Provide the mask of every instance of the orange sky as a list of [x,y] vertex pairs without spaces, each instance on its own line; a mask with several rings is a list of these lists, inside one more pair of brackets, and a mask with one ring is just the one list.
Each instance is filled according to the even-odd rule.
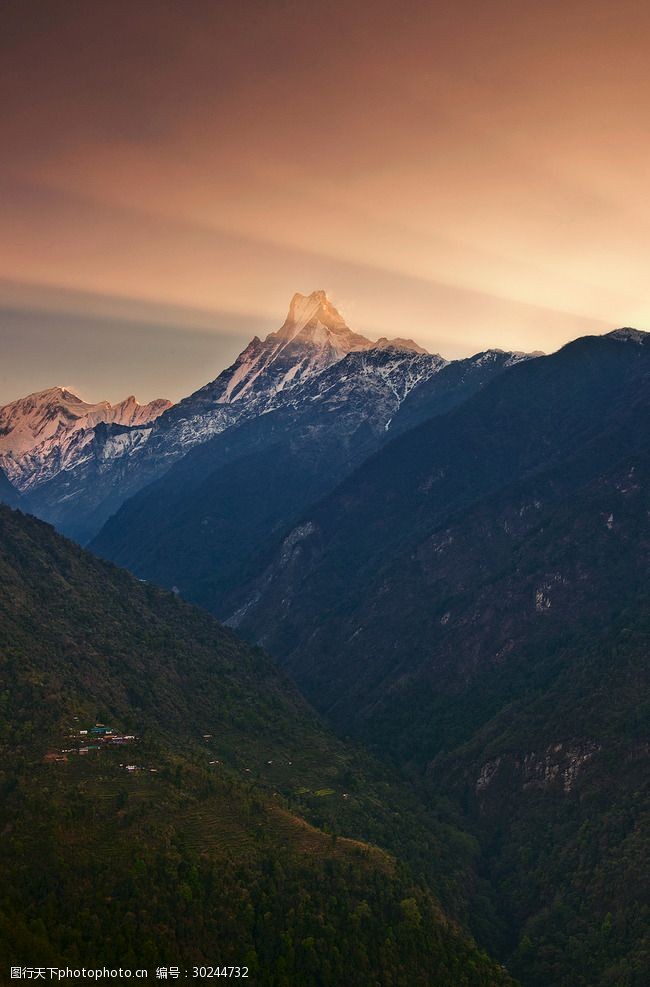
[[78,387],[87,398],[181,396],[215,375],[252,335],[278,328],[293,292],[324,287],[355,329],[374,335],[406,335],[451,358],[490,346],[551,350],[570,338],[627,324],[650,328],[648,165],[650,9],[645,2],[528,2],[293,2],[8,0],[0,11],[0,84],[4,151],[0,163],[0,329],[5,347],[0,372],[0,402],[57,382]]

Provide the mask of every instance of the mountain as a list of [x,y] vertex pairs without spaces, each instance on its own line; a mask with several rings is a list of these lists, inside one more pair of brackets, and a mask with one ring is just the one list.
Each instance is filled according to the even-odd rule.
[[[307,296],[297,293],[293,296],[285,322],[277,332],[270,333],[263,342],[256,336],[230,369],[219,377],[214,385],[208,385],[212,400],[217,403],[234,404],[243,400],[249,405],[261,401],[266,408],[278,393],[299,383],[337,362],[350,353],[371,349],[375,344],[363,336],[351,331],[324,291],[318,290]],[[391,341],[383,339],[382,343],[388,345]]]
[[650,334],[620,329],[606,336],[578,339],[555,354],[511,366],[457,408],[398,435],[279,536],[263,573],[241,594],[230,623],[279,658],[306,695],[341,731],[364,740],[391,762],[407,767],[462,808],[463,818],[480,843],[483,872],[494,886],[503,932],[499,953],[527,987],[556,983],[570,987],[641,986],[648,974],[648,883],[648,667],[650,539]]
[[91,543],[92,550],[168,587],[176,586],[189,598],[219,612],[221,593],[229,591],[239,572],[276,529],[330,487],[385,439],[386,429],[401,400],[417,383],[445,366],[443,359],[393,347],[356,351],[287,392],[283,406],[230,427],[215,438],[191,450],[167,474],[129,500]]
[[[213,381],[180,402],[162,418],[152,438],[151,449],[166,460],[173,461],[192,447],[219,433],[234,423],[283,405],[287,399],[309,379],[340,361],[350,353],[367,351],[376,346],[372,341],[350,330],[323,290],[318,290],[307,296],[297,293],[292,298],[286,319],[279,330],[269,333],[263,341],[255,337],[232,364]],[[390,340],[383,340],[381,344],[390,345]]]
[[504,368],[514,355],[494,354],[463,362],[462,374],[438,355],[428,355],[408,341],[379,345],[350,354],[284,393],[282,406],[234,426],[190,452],[163,477],[126,502],[90,544],[92,550],[159,584],[177,588],[184,596],[223,617],[230,612],[231,601],[243,585],[265,568],[267,556],[275,547],[278,533],[388,440],[400,423],[402,411],[419,393],[423,397],[414,407],[452,406]]
[[20,496],[19,492],[8,479],[5,472],[0,468],[0,503],[4,503],[12,507],[18,507],[20,500]]
[[[239,425],[287,407],[294,409],[303,401],[319,401],[325,387],[335,385],[339,373],[343,376],[336,413],[340,414],[352,393],[357,406],[350,425],[358,430],[363,392],[369,395],[365,418],[382,420],[383,440],[399,424],[376,407],[375,397],[395,415],[407,397],[420,386],[421,394],[402,420],[408,428],[408,415],[426,415],[431,400],[431,413],[442,407],[448,408],[479,387],[511,362],[528,358],[526,354],[503,354],[493,350],[464,362],[462,371],[453,362],[441,380],[440,390],[423,386],[449,364],[438,355],[431,355],[411,339],[382,337],[376,343],[350,330],[323,290],[306,295],[295,294],[282,327],[261,340],[256,336],[235,361],[214,380],[157,417],[152,425],[126,428],[119,424],[100,424],[91,432],[84,431],[80,449],[72,447],[63,468],[31,484],[26,508],[84,544],[89,542],[121,505],[164,474],[194,448]],[[315,392],[310,391],[310,383],[318,381]],[[378,431],[369,423],[368,432]],[[333,413],[333,399],[328,410]]]
[[414,427],[431,418],[448,412],[478,391],[495,376],[515,364],[544,355],[538,351],[527,353],[492,349],[474,355],[468,358],[452,361],[446,364],[435,377],[424,381],[406,396],[390,425],[391,437]]
[[82,543],[86,543],[125,500],[162,475],[194,446],[201,444],[235,424],[282,406],[307,382],[348,355],[377,348],[389,352],[392,347],[426,357],[425,351],[411,340],[379,340],[377,344],[350,330],[323,290],[306,295],[294,294],[283,326],[262,340],[255,337],[232,365],[223,371],[218,377],[159,416],[151,428],[137,428],[128,433],[117,426],[102,426],[85,435],[81,455],[73,449],[64,469],[42,477],[32,485],[28,509]]
[[66,388],[54,387],[25,397],[0,408],[0,465],[14,485],[22,491],[28,491],[38,487],[56,475],[82,460],[92,442],[95,427],[101,423],[114,423],[121,426],[137,427],[148,426],[171,405],[169,401],[158,399],[141,406],[132,395],[113,406],[106,401],[91,405]]
[[[313,612],[310,599],[312,593],[322,601],[336,599],[348,609],[358,598],[365,605],[373,592],[383,592],[386,565],[395,567],[397,554],[407,562],[425,540],[454,514],[497,493],[502,488],[578,455],[579,450],[597,439],[618,414],[636,415],[627,444],[645,435],[640,416],[633,411],[645,391],[649,349],[646,333],[640,342],[614,334],[602,337],[587,337],[573,342],[554,355],[520,363],[498,375],[476,395],[448,413],[434,418],[394,439],[360,466],[347,480],[299,520],[305,534],[288,533],[292,550],[287,556],[287,542],[277,546],[277,558],[265,575],[263,597],[247,611],[247,628],[266,640],[265,599],[273,613],[272,651],[291,656],[279,642],[285,627],[297,654],[302,636],[296,623],[301,612]],[[343,640],[360,625],[350,609],[348,620],[335,631]],[[284,600],[281,621],[275,608],[278,595]],[[314,639],[310,636],[312,661],[317,661]],[[324,640],[333,628],[322,629]]]
[[503,968],[488,959],[444,913],[426,884],[378,842],[402,847],[407,858],[414,837],[427,870],[445,873],[444,854],[464,843],[445,826],[426,831],[427,814],[372,761],[333,738],[264,654],[243,644],[213,620],[174,597],[90,556],[37,520],[0,507],[0,660],[3,682],[0,728],[0,855],[3,877],[0,893],[0,956],[6,964],[149,968],[171,961],[182,967],[215,963],[249,968],[249,976],[264,985],[426,985],[493,987],[514,983]]

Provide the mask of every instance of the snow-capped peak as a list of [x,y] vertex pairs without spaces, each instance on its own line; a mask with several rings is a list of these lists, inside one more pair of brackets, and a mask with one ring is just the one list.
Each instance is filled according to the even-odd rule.
[[70,387],[56,386],[26,396],[0,408],[0,463],[13,483],[21,489],[39,482],[49,471],[48,463],[55,461],[60,465],[65,459],[67,451],[73,441],[78,447],[80,434],[89,432],[102,422],[131,426],[149,424],[171,405],[169,401],[158,399],[141,406],[132,395],[113,406],[108,400],[92,404],[84,401]]
[[317,321],[323,326],[333,330],[344,330],[348,328],[343,318],[328,298],[324,290],[317,290],[308,295],[296,293],[292,297],[285,322],[275,335],[283,339],[293,339],[299,334],[311,323]]
[[413,340],[408,338],[397,337],[393,338],[382,337],[374,343],[374,348],[379,349],[390,349],[413,352],[418,354],[427,355],[428,351]]
[[155,433],[165,432],[164,443],[175,455],[232,425],[236,421],[261,414],[285,401],[292,401],[304,384],[345,359],[349,354],[393,354],[412,357],[427,355],[425,350],[409,339],[399,338],[391,340],[384,337],[375,342],[351,330],[324,290],[316,290],[307,295],[295,293],[291,300],[286,319],[280,328],[261,339],[256,335],[232,364],[214,380],[181,402],[162,418]]
[[288,314],[281,328],[267,336],[265,342],[276,346],[278,351],[288,343],[299,342],[316,349],[329,348],[340,358],[349,352],[369,348],[374,344],[367,338],[350,330],[342,316],[328,298],[325,290],[317,290],[308,295],[295,293],[290,304]]
[[[371,340],[350,330],[323,290],[317,290],[308,295],[297,293],[292,298],[287,316],[280,329],[269,333],[262,341],[256,336],[242,352],[233,365],[226,370],[211,384],[196,393],[202,404],[206,397],[222,405],[245,401],[256,414],[279,392],[304,380],[337,362],[350,352],[371,349],[374,345]],[[193,396],[179,406],[179,413],[184,413],[188,402],[194,402]]]
[[[520,351],[508,351],[495,347],[475,354],[470,357],[466,358],[466,361],[477,367],[489,364],[502,362],[502,366],[509,367],[521,362],[534,358],[540,357],[546,354],[542,351],[534,351],[530,352]],[[505,361],[501,360],[505,357]]]

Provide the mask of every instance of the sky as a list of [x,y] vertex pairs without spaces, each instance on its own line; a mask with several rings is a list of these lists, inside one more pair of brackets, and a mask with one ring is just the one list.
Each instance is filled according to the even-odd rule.
[[650,329],[650,199],[648,195],[650,158],[650,8],[646,2],[583,0],[414,2],[274,0],[108,0],[6,0],[0,7],[0,91],[3,151],[0,157],[0,403],[57,383],[71,387],[88,400],[184,396],[218,374],[252,337],[279,328],[293,293],[325,288],[352,328],[371,336],[408,336],[451,359],[491,347],[551,351],[574,337],[627,325]]

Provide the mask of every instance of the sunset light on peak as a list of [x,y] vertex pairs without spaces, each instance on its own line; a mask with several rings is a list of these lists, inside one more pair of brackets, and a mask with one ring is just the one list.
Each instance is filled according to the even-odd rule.
[[[5,103],[5,145],[0,184],[5,206],[0,249],[0,300],[35,346],[48,321],[69,313],[64,293],[81,293],[89,333],[108,312],[128,338],[137,333],[143,305],[147,324],[161,324],[158,373],[163,380],[178,337],[188,349],[184,388],[208,352],[203,330],[214,337],[215,372],[252,331],[268,331],[296,285],[327,282],[358,330],[377,337],[400,332],[452,357],[488,346],[552,349],[577,334],[650,321],[646,286],[648,223],[645,206],[645,129],[649,91],[645,58],[650,16],[639,3],[552,3],[532,7],[501,0],[493,4],[376,3],[369,19],[363,5],[230,3],[38,2],[3,4],[1,76]],[[137,359],[142,391],[156,393],[155,370]],[[56,305],[42,305],[43,290],[59,295]],[[79,356],[80,379],[93,381]]]
[[0,982],[239,984],[254,987],[649,987],[650,757],[650,3],[632,0],[5,0],[0,3],[0,203]]

